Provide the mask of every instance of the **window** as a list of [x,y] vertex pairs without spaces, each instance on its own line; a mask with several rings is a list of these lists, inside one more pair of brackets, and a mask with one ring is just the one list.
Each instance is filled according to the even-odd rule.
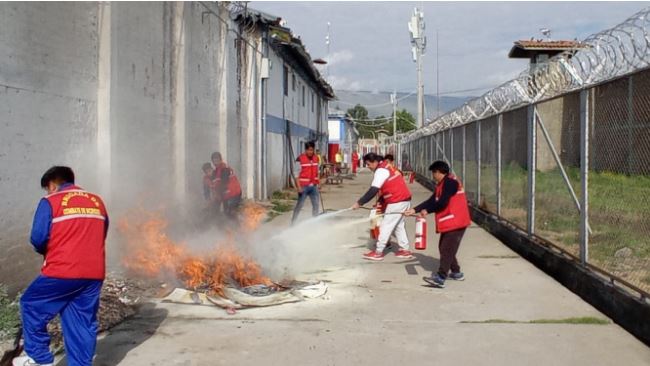
[[294,73],[292,73],[292,91],[296,92],[296,78]]
[[306,90],[304,84],[302,87],[302,106],[305,107],[306,103]]
[[283,85],[284,95],[287,96],[288,96],[288,69],[286,65],[284,66],[283,67]]
[[314,92],[311,92],[311,110],[312,114],[314,112],[315,96]]

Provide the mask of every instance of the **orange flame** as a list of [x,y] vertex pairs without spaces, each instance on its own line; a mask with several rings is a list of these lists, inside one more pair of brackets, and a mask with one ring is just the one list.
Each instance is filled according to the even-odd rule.
[[255,203],[249,202],[243,205],[242,211],[243,219],[242,225],[242,229],[246,232],[251,232],[257,229],[260,225],[262,221],[266,216],[267,211],[265,207]]
[[[126,239],[126,244],[123,250],[122,262],[126,270],[133,275],[146,278],[160,278],[170,274],[183,281],[186,286],[191,289],[207,288],[216,293],[222,295],[224,287],[232,283],[242,287],[261,284],[272,285],[272,281],[263,275],[261,267],[252,259],[243,257],[234,245],[236,236],[229,232],[226,238],[213,252],[201,255],[190,251],[184,244],[175,242],[167,236],[166,231],[168,224],[160,213],[140,210],[125,217],[118,223],[119,230]],[[251,211],[258,225],[264,212],[256,208]]]

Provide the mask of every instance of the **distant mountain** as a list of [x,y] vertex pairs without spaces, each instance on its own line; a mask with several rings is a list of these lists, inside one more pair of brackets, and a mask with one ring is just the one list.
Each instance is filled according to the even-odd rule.
[[[382,115],[387,116],[392,115],[392,106],[390,103],[390,98],[391,92],[347,91],[349,90],[335,90],[337,99],[330,102],[330,107],[336,110],[345,111],[358,103],[367,108],[370,117],[376,117]],[[455,109],[474,97],[470,96],[464,96],[454,97],[442,96],[440,99],[440,109],[442,114]],[[398,93],[398,110],[405,109],[415,116],[417,112],[417,94],[406,96],[410,93]],[[428,118],[435,117],[437,106],[435,95],[425,95],[425,111]]]

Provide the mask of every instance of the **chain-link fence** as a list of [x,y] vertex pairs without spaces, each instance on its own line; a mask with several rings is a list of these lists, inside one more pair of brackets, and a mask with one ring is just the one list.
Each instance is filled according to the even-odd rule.
[[473,206],[492,213],[551,243],[583,264],[609,275],[612,280],[648,297],[650,290],[650,67],[650,10],[646,9],[616,27],[587,38],[579,49],[553,57],[548,63],[526,71],[516,79],[504,84],[408,135],[400,144],[419,156],[412,168],[424,177],[429,178],[427,167],[435,160],[446,160],[464,184],[468,199]]

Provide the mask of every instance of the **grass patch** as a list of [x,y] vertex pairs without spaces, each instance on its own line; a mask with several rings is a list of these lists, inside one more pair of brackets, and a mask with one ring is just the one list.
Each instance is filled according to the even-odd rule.
[[293,208],[293,203],[279,200],[272,200],[272,210],[279,213],[290,212]]
[[610,324],[609,320],[593,317],[570,317],[572,318],[554,319],[538,319],[527,321],[522,321],[499,319],[490,319],[482,321],[462,321],[459,323],[478,324],[562,324],[595,325],[605,325]]
[[275,198],[271,200],[272,207],[270,211],[267,213],[267,217],[266,222],[269,222],[284,213],[292,211],[295,205],[295,201]]
[[9,297],[6,285],[0,285],[0,339],[8,339],[14,337],[20,325],[19,306],[18,299],[13,299]]
[[273,200],[291,200],[296,201],[297,199],[297,195],[295,190],[279,190],[272,193],[271,198]]
[[[649,197],[650,175],[628,175],[605,172],[589,171],[589,202],[590,210],[589,219],[592,232],[590,236],[589,259],[591,263],[625,279],[645,290],[650,290],[650,272],[647,268],[650,261],[650,201]],[[559,170],[536,171],[536,219],[535,223],[537,235],[562,247],[569,252],[577,255],[579,251],[579,213]],[[502,172],[502,216],[522,227],[526,227],[527,187],[527,170],[515,164],[504,164]],[[576,194],[580,196],[580,170],[575,167],[565,167],[567,175]],[[492,190],[486,189],[493,181],[492,173],[484,172],[486,178],[482,180],[482,188],[488,210],[495,210],[491,204]],[[474,175],[467,178],[471,181],[465,185],[469,193],[475,192],[475,164],[466,166]],[[624,248],[629,248],[631,254],[615,256],[616,252]]]

